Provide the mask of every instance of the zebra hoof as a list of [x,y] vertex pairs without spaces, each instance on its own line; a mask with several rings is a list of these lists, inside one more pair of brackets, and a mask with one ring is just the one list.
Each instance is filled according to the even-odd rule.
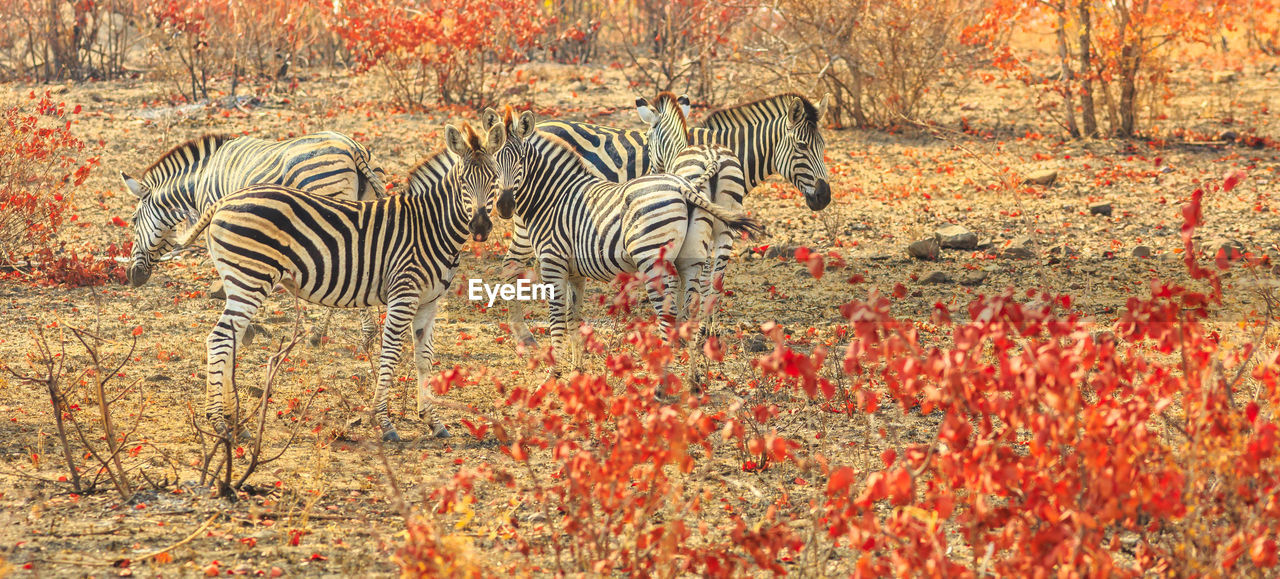
[[520,345],[529,350],[533,350],[538,348],[538,344],[537,340],[530,335],[520,339]]
[[435,429],[432,436],[435,438],[448,438],[452,436],[444,424],[439,424]]
[[400,437],[393,427],[384,432],[381,439],[385,442],[395,442],[397,443],[402,441],[401,437]]

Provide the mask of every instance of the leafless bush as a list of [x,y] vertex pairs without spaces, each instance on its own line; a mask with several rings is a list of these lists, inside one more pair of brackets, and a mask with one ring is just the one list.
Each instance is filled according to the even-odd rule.
[[[76,493],[96,492],[105,477],[124,502],[132,498],[142,483],[157,490],[177,481],[177,470],[167,456],[138,433],[145,420],[146,398],[139,379],[121,386],[114,386],[115,379],[125,377],[124,369],[133,358],[140,329],[133,332],[128,341],[128,348],[116,358],[107,350],[123,346],[101,336],[99,332],[75,327],[57,330],[54,343],[43,328],[32,332],[33,351],[28,354],[27,371],[8,366],[3,369],[22,382],[41,387],[49,395],[58,439],[67,475],[65,479]],[[138,397],[138,405],[132,425],[124,429],[114,418],[113,407],[132,394]],[[152,477],[145,468],[156,456],[166,461],[173,476]],[[69,359],[68,344],[80,344],[76,359],[84,359],[84,365],[76,371]]]
[[6,16],[0,23],[0,77],[29,77],[45,81],[68,79],[80,80],[113,78],[123,73],[127,54],[140,35],[135,23],[142,13],[143,0],[102,0],[89,2],[73,0],[0,0],[0,13]]
[[882,126],[924,116],[945,103],[950,90],[959,80],[976,52],[962,40],[965,29],[981,20],[986,12],[986,0],[943,0],[935,3],[918,0],[890,0],[883,2],[856,2],[848,0],[782,0],[775,5],[756,12],[750,20],[752,30],[747,61],[772,74],[765,83],[776,86],[777,81],[806,92],[829,92],[834,96],[833,117],[835,125]]

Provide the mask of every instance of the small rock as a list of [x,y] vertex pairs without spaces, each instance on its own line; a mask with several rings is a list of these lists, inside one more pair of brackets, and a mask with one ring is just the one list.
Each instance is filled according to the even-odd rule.
[[1211,81],[1215,84],[1222,84],[1234,82],[1236,79],[1236,75],[1235,71],[1225,70],[1219,70],[1212,73]]
[[1219,254],[1224,254],[1228,260],[1234,261],[1243,258],[1246,251],[1244,244],[1237,240],[1226,238],[1217,238],[1210,241],[1203,246],[1203,251],[1206,257],[1216,260]]
[[744,348],[747,352],[758,353],[767,351],[769,347],[765,338],[762,334],[755,334],[744,343]]
[[1170,173],[1174,171],[1174,168],[1170,166],[1166,165],[1160,169],[1160,173],[1162,174],[1166,174]]
[[1034,258],[1035,253],[1030,246],[1030,239],[1024,236],[1016,239],[1006,248],[1000,253],[999,257],[1003,259],[1029,259]]
[[1024,184],[1032,184],[1036,185],[1049,186],[1056,182],[1059,173],[1055,170],[1041,170],[1029,174],[1024,180]]
[[796,271],[796,278],[811,278],[812,276],[808,269],[803,269],[803,268]]
[[765,254],[765,258],[774,258],[781,257],[790,258],[794,256],[796,250],[799,246],[788,244],[782,245],[771,245]]
[[1233,142],[1238,139],[1238,135],[1235,131],[1227,130],[1220,133],[1217,137],[1217,141],[1229,142]]
[[1152,255],[1152,250],[1149,246],[1141,245],[1133,248],[1131,255],[1136,258],[1149,259]]
[[919,280],[919,283],[924,284],[946,284],[951,282],[951,278],[947,273],[940,271],[931,271]]
[[934,232],[938,239],[940,247],[967,250],[971,250],[976,248],[978,244],[978,238],[975,233],[959,225],[950,224],[939,228]]
[[1058,256],[1067,258],[1079,256],[1079,252],[1066,244],[1061,244],[1050,248],[1046,253],[1051,256]]
[[975,248],[980,251],[988,251],[994,249],[995,245],[993,241],[988,238],[984,238],[978,242]]
[[938,238],[936,236],[917,241],[910,244],[907,249],[908,254],[917,259],[928,261],[936,261],[939,256],[940,246]]
[[211,285],[207,293],[210,300],[226,300],[226,295],[222,280],[217,280]]
[[1098,203],[1090,204],[1088,208],[1091,214],[1097,215],[1112,216],[1112,205],[1108,202],[1100,202]]
[[976,270],[968,273],[959,280],[958,284],[965,286],[977,286],[984,282],[989,275],[987,271],[981,270]]

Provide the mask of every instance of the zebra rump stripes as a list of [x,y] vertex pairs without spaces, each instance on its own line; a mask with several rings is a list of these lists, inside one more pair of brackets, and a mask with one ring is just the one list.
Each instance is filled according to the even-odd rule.
[[[673,293],[676,278],[664,264],[680,253],[689,221],[690,204],[703,209],[735,230],[754,231],[759,228],[751,219],[712,204],[701,192],[723,160],[711,150],[691,150],[677,157],[673,165],[674,174],[641,177],[623,184],[610,183],[593,173],[563,140],[536,130],[531,111],[514,118],[509,108],[502,121],[493,127],[507,127],[507,144],[497,156],[504,183],[495,209],[501,218],[514,218],[517,230],[525,232],[526,254],[537,258],[542,281],[556,288],[549,302],[553,351],[561,355],[569,325],[578,325],[585,279],[611,281],[618,273],[639,272],[647,278],[646,289],[664,332],[671,328],[676,314],[665,298]],[[532,336],[523,320],[523,309],[515,302],[509,304],[512,325],[522,343],[532,344]],[[522,260],[508,253],[508,274],[514,275]],[[517,174],[519,181],[506,181]]]
[[431,435],[442,438],[450,433],[435,415],[427,389],[434,355],[432,332],[439,298],[446,292],[456,271],[460,249],[470,239],[485,241],[492,225],[486,210],[497,174],[491,155],[502,147],[506,133],[501,127],[489,132],[485,141],[467,124],[461,130],[450,125],[446,130],[446,148],[459,158],[450,167],[442,152],[417,167],[410,178],[410,192],[374,201],[352,202],[277,186],[253,186],[228,196],[205,212],[184,241],[190,243],[207,228],[210,255],[228,293],[224,311],[208,337],[207,413],[219,431],[227,431],[223,402],[234,393],[235,353],[247,325],[277,283],[306,301],[333,307],[356,308],[387,304],[373,414],[387,441],[400,439],[389,417],[388,400],[406,329],[413,328],[418,379],[417,399],[419,416],[428,422]]

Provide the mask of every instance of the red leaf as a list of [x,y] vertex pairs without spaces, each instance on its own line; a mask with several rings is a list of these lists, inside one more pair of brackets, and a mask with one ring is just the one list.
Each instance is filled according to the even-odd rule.
[[843,466],[832,472],[829,478],[826,494],[831,496],[842,492],[852,484],[854,477],[854,471],[851,467]]
[[1229,192],[1235,188],[1239,183],[1239,182],[1245,178],[1246,174],[1242,169],[1235,169],[1227,174],[1224,179],[1223,185],[1222,185],[1224,192]]
[[142,326],[136,326],[132,331],[132,335],[136,337],[136,336],[140,336],[143,332],[143,330]]
[[805,247],[801,247],[795,250],[794,255],[795,259],[799,262],[803,262],[808,260],[810,256],[810,252],[809,248]]

